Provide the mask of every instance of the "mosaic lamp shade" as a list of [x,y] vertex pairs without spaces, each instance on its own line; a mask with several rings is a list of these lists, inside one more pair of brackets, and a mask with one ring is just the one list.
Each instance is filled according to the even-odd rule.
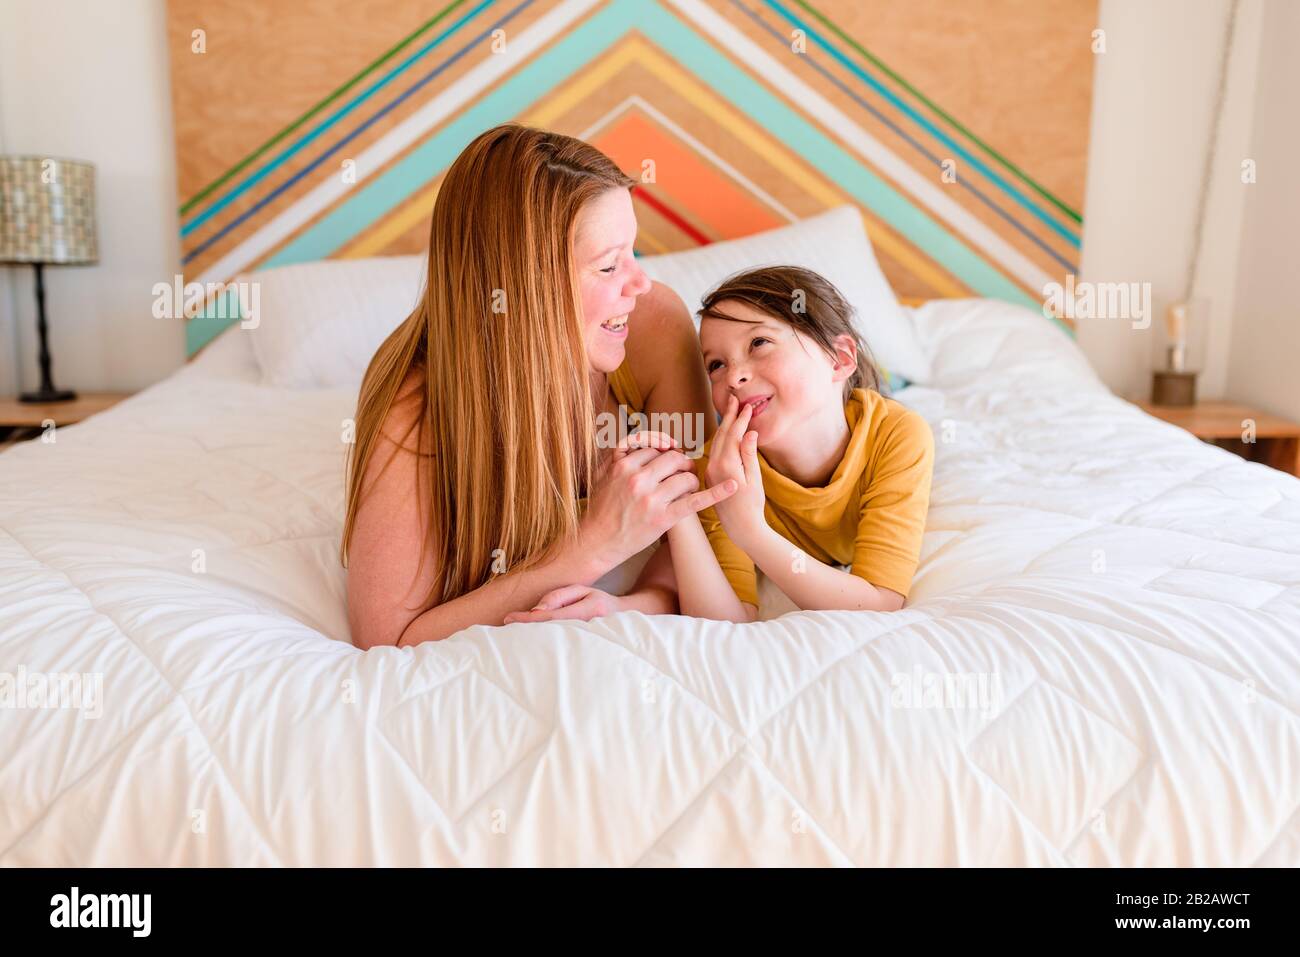
[[92,264],[98,261],[95,216],[95,186],[94,167],[87,163],[36,156],[0,156],[0,262],[34,265],[41,389],[19,396],[23,402],[61,402],[77,398],[74,392],[54,388],[47,337],[43,265],[65,265]]
[[32,156],[0,156],[0,263],[90,264],[97,261],[94,167],[88,163]]

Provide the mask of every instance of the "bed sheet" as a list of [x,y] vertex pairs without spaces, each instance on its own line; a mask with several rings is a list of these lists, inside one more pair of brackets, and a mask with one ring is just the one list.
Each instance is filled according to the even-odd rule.
[[923,556],[907,607],[897,613],[787,612],[764,597],[768,621],[739,625],[628,612],[591,622],[479,627],[419,648],[359,651],[348,642],[344,573],[336,558],[343,506],[343,422],[353,414],[353,393],[267,389],[236,329],[179,373],[95,418],[0,454],[0,674],[100,676],[99,708],[0,708],[0,865],[1244,865],[1300,862],[1300,481],[1206,445],[1109,394],[1062,332],[1025,309],[975,300],[933,303],[912,312],[935,367],[934,384],[897,395],[928,419],[937,438],[934,482]]

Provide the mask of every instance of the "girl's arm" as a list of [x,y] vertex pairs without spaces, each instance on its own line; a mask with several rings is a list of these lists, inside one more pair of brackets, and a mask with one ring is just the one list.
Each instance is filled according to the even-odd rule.
[[766,524],[752,529],[737,542],[770,579],[802,610],[836,610],[895,611],[903,607],[904,597],[897,592],[873,585],[864,579],[816,560],[796,547]]
[[740,601],[719,564],[697,514],[692,514],[674,524],[667,534],[672,556],[672,566],[677,582],[677,596],[681,615],[737,622],[751,622],[757,619],[757,610],[754,605]]
[[[802,610],[851,610],[896,611],[904,605],[904,595],[875,585],[864,578],[827,565],[804,553],[768,525],[764,518],[764,496],[757,452],[757,433],[748,431],[749,407],[737,412],[734,397],[719,431],[710,465],[710,478],[736,478],[741,484],[739,491],[717,509],[731,540]],[[922,455],[919,466],[928,470],[928,462]],[[928,495],[928,475],[927,471],[923,494]]]

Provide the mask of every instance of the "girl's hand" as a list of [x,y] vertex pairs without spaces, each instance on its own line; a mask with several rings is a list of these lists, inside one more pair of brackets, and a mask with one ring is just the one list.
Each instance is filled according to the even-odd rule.
[[706,479],[714,486],[727,481],[736,481],[738,491],[716,506],[716,511],[728,536],[740,547],[756,533],[766,528],[766,520],[764,515],[765,497],[757,454],[757,433],[748,430],[752,404],[740,409],[738,401],[734,395],[729,398],[725,414],[714,437],[706,472]]
[[664,433],[645,431],[630,435],[602,461],[580,530],[582,548],[600,559],[605,566],[612,568],[646,548],[683,517],[717,504],[734,491],[722,483],[702,491],[691,460],[678,450],[674,439]]
[[532,610],[525,612],[513,612],[505,616],[504,623],[549,621],[566,619],[587,621],[623,610],[622,600],[618,597],[590,586],[582,585],[570,585],[552,591],[543,596]]

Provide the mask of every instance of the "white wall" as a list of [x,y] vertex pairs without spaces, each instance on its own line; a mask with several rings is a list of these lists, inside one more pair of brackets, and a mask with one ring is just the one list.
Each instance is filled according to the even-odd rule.
[[1300,3],[1271,0],[1266,11],[1259,65],[1258,98],[1247,155],[1257,163],[1258,182],[1235,187],[1245,196],[1243,231],[1237,270],[1235,309],[1227,374],[1227,394],[1269,412],[1300,421],[1300,307],[1296,288],[1300,264],[1300,238],[1296,237],[1300,219],[1300,188],[1294,164],[1300,155],[1300,116]]
[[[1101,0],[1098,25],[1106,31],[1106,51],[1096,57],[1080,278],[1094,282],[1148,282],[1152,289],[1152,324],[1148,330],[1135,330],[1131,322],[1118,319],[1085,319],[1078,322],[1078,341],[1104,381],[1118,394],[1131,399],[1149,397],[1156,335],[1168,304],[1184,296],[1192,258],[1194,226],[1210,137],[1220,64],[1227,33],[1228,0]],[[1221,124],[1204,225],[1198,279],[1192,293],[1210,299],[1212,320],[1206,332],[1198,394],[1204,398],[1221,397],[1226,388],[1244,200],[1239,170],[1255,119],[1255,97],[1263,9],[1269,4],[1289,4],[1292,0],[1242,0],[1235,29]]]
[[[82,391],[134,391],[166,376],[184,362],[184,332],[181,322],[151,317],[152,285],[179,272],[179,242],[169,80],[163,0],[5,0],[0,5],[0,151],[12,154],[52,155],[91,161],[97,169],[100,262],[94,267],[46,267],[46,294],[55,385]],[[39,385],[35,335],[35,307],[31,267],[0,267],[0,394],[10,395]]]

